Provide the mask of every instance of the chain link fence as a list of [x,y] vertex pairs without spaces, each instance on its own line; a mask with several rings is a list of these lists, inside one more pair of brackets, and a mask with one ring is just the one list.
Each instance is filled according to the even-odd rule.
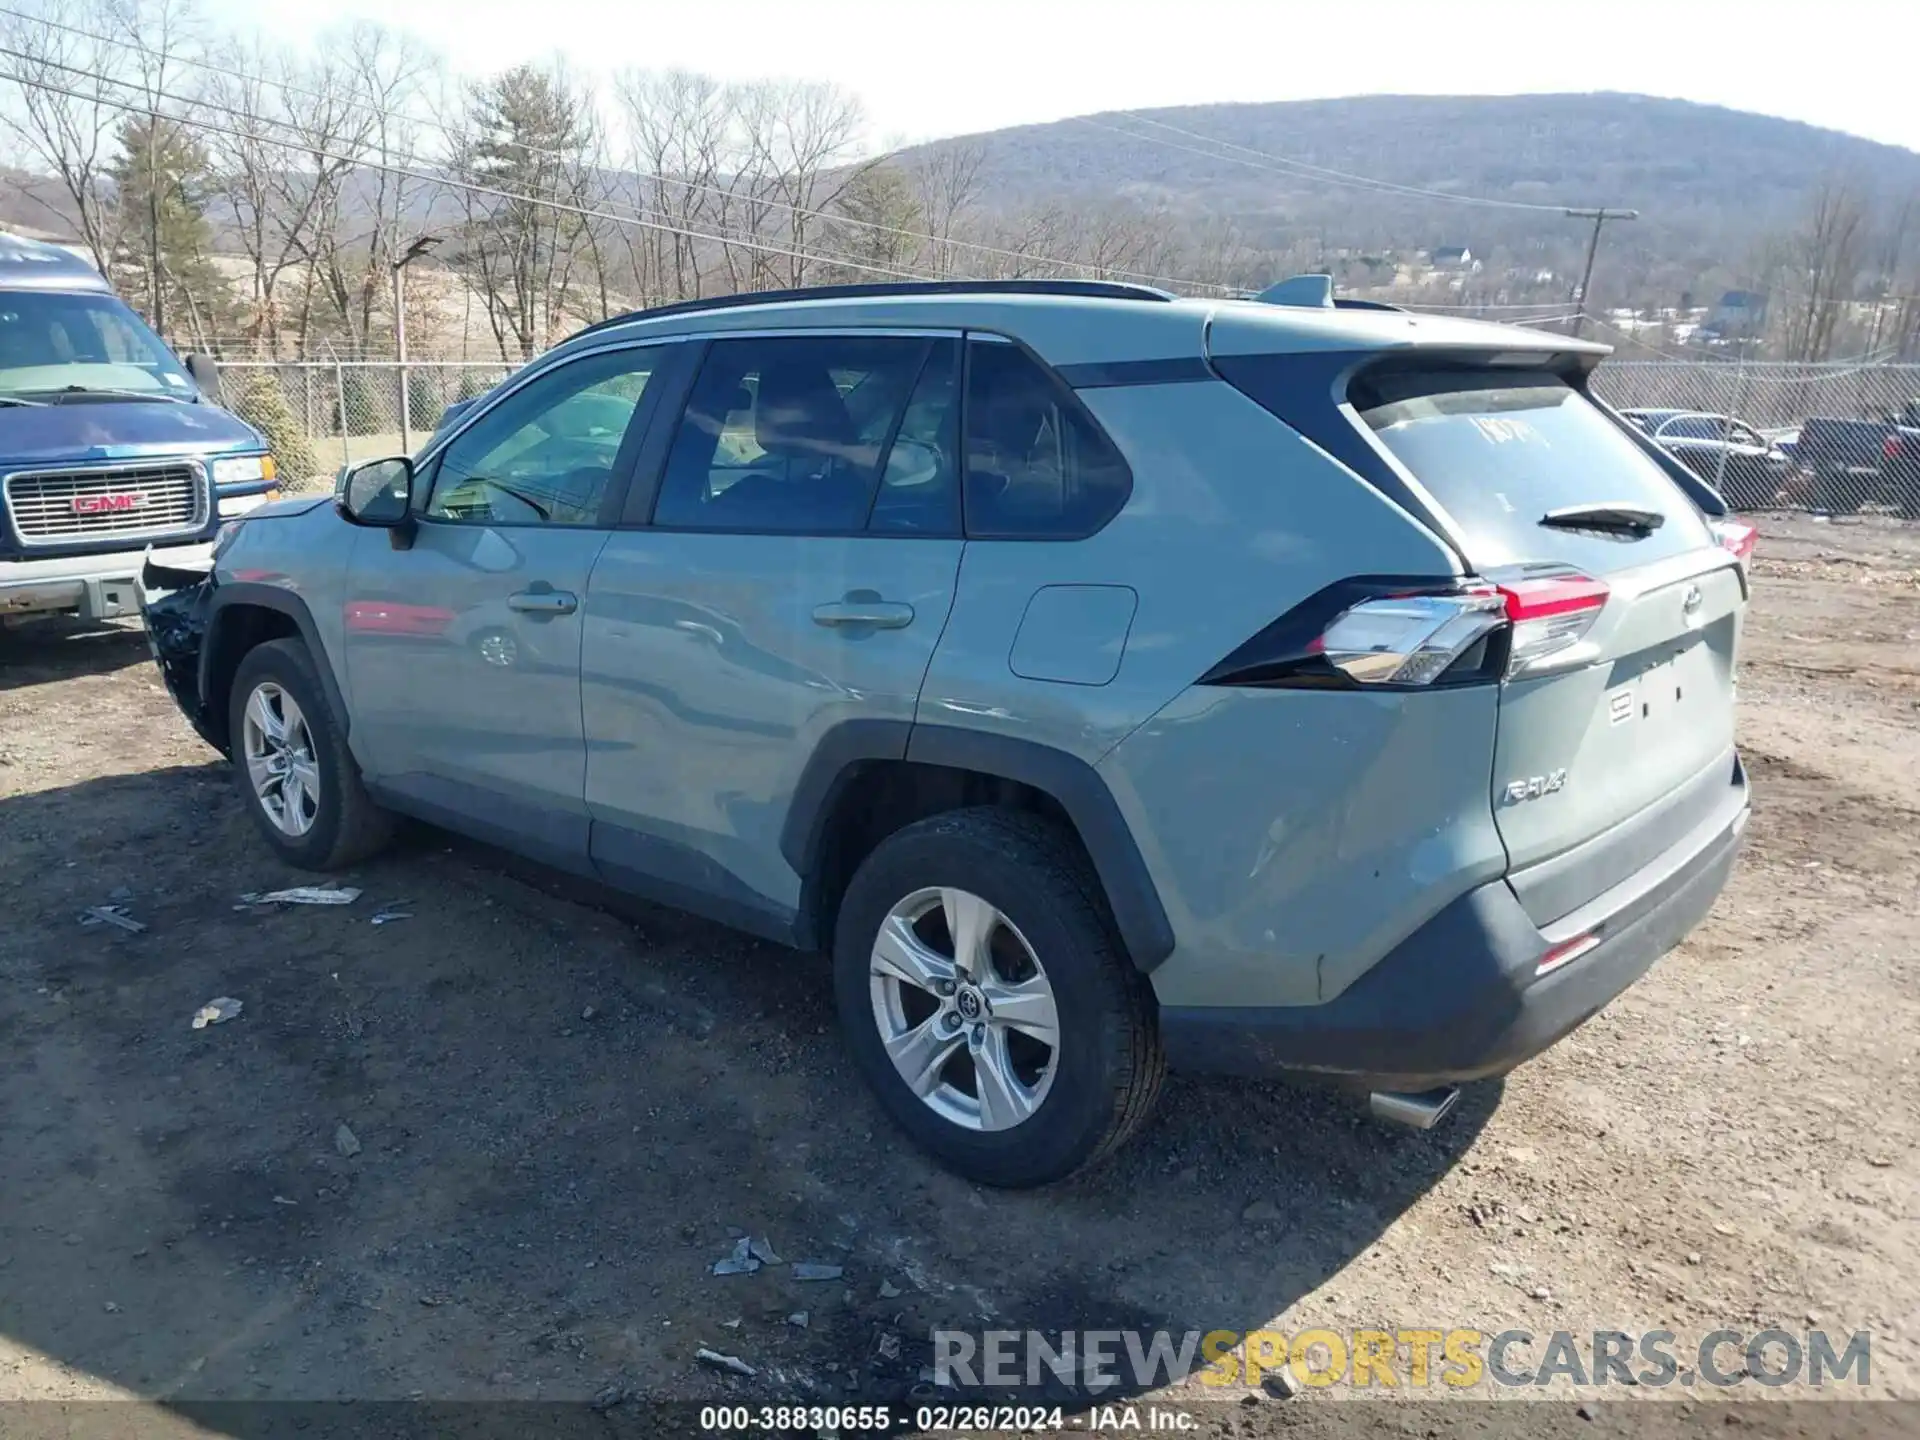
[[1608,360],[1596,371],[1595,392],[1616,408],[1636,411],[1644,429],[1741,509],[1792,508],[1839,514],[1884,510],[1920,519],[1920,364]]
[[353,361],[228,361],[221,365],[224,402],[268,437],[290,489],[327,484],[339,465],[413,451],[432,433],[448,405],[481,395],[507,377],[516,367],[505,362],[432,361]]
[[[1881,509],[1920,519],[1920,364],[1793,364],[1733,360],[1611,360],[1599,367],[1595,391],[1616,408],[1633,411],[1659,442],[1743,509],[1793,508],[1845,514]],[[341,464],[414,450],[432,433],[447,405],[483,394],[517,368],[503,361],[228,361],[223,388],[229,404],[270,438],[291,487],[324,484]]]

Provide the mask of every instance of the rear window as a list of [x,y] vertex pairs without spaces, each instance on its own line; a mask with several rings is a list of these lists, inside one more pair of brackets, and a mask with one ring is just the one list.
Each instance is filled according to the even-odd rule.
[[[1593,572],[1626,568],[1713,543],[1704,521],[1686,495],[1601,411],[1551,371],[1397,371],[1358,378],[1348,396],[1366,424],[1462,531],[1469,561],[1482,568],[1528,561],[1563,561]],[[1659,530],[1640,538],[1614,537],[1541,526],[1540,519],[1556,508],[1613,501],[1656,511],[1667,518]]]

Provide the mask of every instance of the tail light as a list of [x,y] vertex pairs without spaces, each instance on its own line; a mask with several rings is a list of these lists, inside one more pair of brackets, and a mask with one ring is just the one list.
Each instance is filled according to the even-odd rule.
[[1497,588],[1512,627],[1507,674],[1510,678],[1542,668],[1548,660],[1573,648],[1584,638],[1606,603],[1610,591],[1605,583],[1577,573],[1516,579]]
[[1464,655],[1504,622],[1504,608],[1497,593],[1477,590],[1454,594],[1410,594],[1363,601],[1340,613],[1311,646],[1333,669],[1359,684],[1426,686],[1441,678]]
[[1897,461],[1902,453],[1902,436],[1897,433],[1891,433],[1884,438],[1882,448],[1883,460],[1889,462]]
[[1757,542],[1757,527],[1743,522],[1728,520],[1721,520],[1713,523],[1712,527],[1719,543],[1744,565],[1752,558]]
[[1579,644],[1608,600],[1606,584],[1573,571],[1510,578],[1497,585],[1483,580],[1441,581],[1365,577],[1339,582],[1313,595],[1241,646],[1200,679],[1200,684],[1281,688],[1432,688],[1491,683],[1533,672]]

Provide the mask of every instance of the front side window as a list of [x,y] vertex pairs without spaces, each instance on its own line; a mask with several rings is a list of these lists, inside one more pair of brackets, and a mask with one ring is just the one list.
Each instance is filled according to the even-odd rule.
[[877,488],[896,496],[940,481],[942,421],[922,398],[921,375],[942,343],[919,337],[820,335],[724,339],[713,342],[695,382],[668,457],[653,521],[662,527],[749,532],[847,534],[863,531],[872,510],[905,520],[912,501],[876,507]]
[[1670,422],[1660,433],[1660,439],[1716,440],[1721,439],[1728,423],[1714,416],[1699,415],[1679,417]]
[[439,459],[426,512],[428,518],[475,523],[597,525],[623,442],[653,370],[664,361],[667,347],[649,346],[602,353],[556,367],[512,394],[451,441]]
[[120,300],[108,295],[28,291],[0,292],[0,393],[27,396],[51,392],[126,391],[191,398],[194,385],[166,347]]
[[1017,346],[1007,342],[975,341],[969,347],[966,414],[966,513],[970,538],[1080,538],[1095,532],[1121,508],[1131,490],[1131,474],[1123,458],[1062,383]]

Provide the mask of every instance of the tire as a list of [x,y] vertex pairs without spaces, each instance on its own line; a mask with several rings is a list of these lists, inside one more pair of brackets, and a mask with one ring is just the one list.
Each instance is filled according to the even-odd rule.
[[1842,470],[1822,468],[1816,471],[1811,498],[1813,509],[1836,515],[1852,515],[1859,510],[1867,497],[1865,492],[1872,488],[1872,482],[1861,480],[1857,481]]
[[[278,639],[255,647],[239,663],[229,700],[229,732],[236,783],[255,824],[279,856],[296,867],[325,871],[351,865],[377,852],[392,837],[393,817],[373,803],[364,788],[358,767],[333,716],[309,652],[300,640]],[[297,834],[287,827],[255,783],[251,760],[248,709],[257,696],[284,728],[297,709],[293,753],[311,761],[300,770],[310,778],[294,802],[307,823]],[[278,788],[282,815],[288,802],[284,780]],[[303,730],[308,743],[299,746],[297,737]]]
[[[995,1186],[1023,1188],[1055,1181],[1115,1151],[1141,1126],[1157,1098],[1164,1072],[1150,988],[1121,952],[1095,879],[1071,837],[1040,817],[994,807],[943,813],[904,828],[881,843],[859,867],[842,900],[835,932],[833,960],[836,1001],[854,1061],[884,1108],[914,1142],[964,1178]],[[945,1001],[901,982],[874,959],[884,923],[930,904],[913,934],[931,954],[952,956],[949,896],[958,892],[957,906],[991,906],[991,960],[974,997],[988,1012],[981,1023],[962,1018],[968,985]],[[888,1051],[886,1026],[902,1049],[915,1033],[931,1046],[950,1022],[959,1024],[958,1048],[940,1065],[928,1099],[914,1089]],[[1036,983],[1051,995],[1056,1044],[1044,1046],[1013,1015],[1032,1016]],[[1019,1089],[983,1088],[974,1056],[997,1057],[995,1074],[1013,1073]]]

